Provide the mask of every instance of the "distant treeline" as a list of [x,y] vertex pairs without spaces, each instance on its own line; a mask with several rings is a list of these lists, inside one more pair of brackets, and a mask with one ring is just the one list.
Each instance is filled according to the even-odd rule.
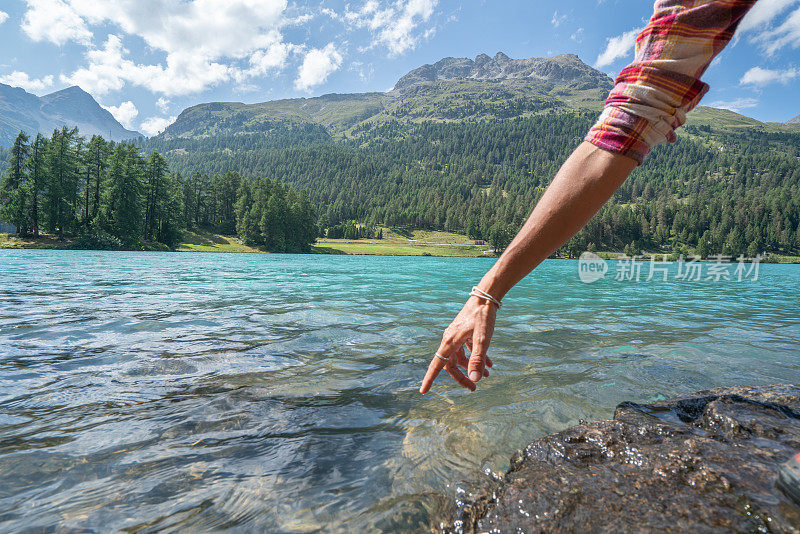
[[372,226],[358,225],[351,221],[338,224],[323,230],[325,237],[333,239],[383,239],[383,229]]
[[175,248],[186,228],[199,228],[232,235],[237,234],[248,244],[272,251],[307,251],[316,238],[316,213],[305,195],[287,186],[268,179],[243,179],[236,173],[230,172],[210,177],[198,173],[186,179],[169,171],[167,161],[156,151],[143,157],[140,147],[131,143],[113,143],[95,135],[88,142],[79,135],[77,129],[62,128],[48,138],[39,134],[32,140],[24,133],[20,133],[5,157],[8,167],[0,185],[0,221],[13,225],[20,235],[37,237],[41,231],[74,239],[73,246],[81,248]]
[[[145,149],[163,152],[173,170],[188,173],[220,174],[230,172],[268,177],[306,190],[320,210],[319,227],[330,228],[355,220],[363,225],[447,230],[487,241],[502,249],[525,219],[564,160],[579,143],[597,115],[593,113],[553,113],[528,118],[455,123],[427,122],[416,124],[394,121],[373,127],[352,140],[336,142],[321,135],[318,129],[272,128],[268,136],[249,135],[170,140],[158,138],[143,142]],[[750,254],[767,251],[790,254],[800,254],[800,133],[772,133],[751,127],[735,133],[705,126],[685,128],[676,145],[658,147],[584,230],[560,252],[571,256],[586,248],[621,251],[683,250],[703,253]]]

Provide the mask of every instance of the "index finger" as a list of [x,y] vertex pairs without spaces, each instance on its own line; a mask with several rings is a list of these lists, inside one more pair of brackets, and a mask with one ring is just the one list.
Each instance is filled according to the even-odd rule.
[[431,361],[420,388],[420,393],[424,394],[428,392],[434,380],[447,363],[447,362],[434,355]]
[[445,339],[441,344],[437,352],[439,354],[447,358],[447,362],[436,356],[434,356],[429,366],[420,388],[420,393],[424,394],[428,392],[433,382],[440,372],[447,364],[453,356],[459,346],[454,340]]

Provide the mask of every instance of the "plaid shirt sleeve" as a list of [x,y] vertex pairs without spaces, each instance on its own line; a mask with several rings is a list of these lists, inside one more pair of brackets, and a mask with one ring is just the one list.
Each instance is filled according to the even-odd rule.
[[739,22],[757,0],[656,0],[653,14],[647,26],[637,37],[634,62],[621,71],[605,103],[605,108],[597,122],[584,139],[600,148],[627,156],[641,164],[652,147],[660,143],[676,141],[675,130],[685,123],[687,112],[695,107],[710,87],[699,79],[714,58],[730,41]]

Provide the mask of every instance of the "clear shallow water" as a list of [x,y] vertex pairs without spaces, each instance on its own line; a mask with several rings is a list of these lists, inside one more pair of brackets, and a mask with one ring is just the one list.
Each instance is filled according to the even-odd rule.
[[548,261],[508,295],[491,348],[496,370],[470,395],[443,376],[426,397],[416,389],[444,328],[461,307],[468,290],[492,263],[486,259],[28,251],[0,251],[0,531],[79,529],[83,531],[235,530],[284,532],[419,529],[452,510],[458,489],[479,481],[486,469],[502,471],[511,453],[536,437],[587,419],[608,417],[621,400],[647,401],[716,386],[800,382],[800,266],[765,265],[758,282],[578,282],[576,261]]

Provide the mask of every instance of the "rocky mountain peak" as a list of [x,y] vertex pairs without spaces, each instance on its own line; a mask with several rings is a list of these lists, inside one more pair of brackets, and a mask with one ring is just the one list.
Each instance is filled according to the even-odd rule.
[[96,134],[101,135],[107,139],[117,141],[135,138],[141,135],[137,132],[125,129],[108,111],[100,106],[89,93],[77,86],[70,87],[39,97],[22,89],[0,84],[0,147],[9,146],[20,131],[24,131],[31,135],[41,132],[47,134],[64,126],[70,127],[78,127],[81,135],[88,137]]
[[478,55],[475,59],[474,63],[479,66],[481,66],[493,60],[492,59],[492,58],[486,54],[483,53]]
[[73,85],[64,89],[49,94],[52,95],[61,94],[68,95],[90,95],[77,85]]
[[74,102],[84,104],[90,102],[95,102],[93,97],[78,86],[72,86],[40,97],[42,101],[46,103],[55,102]]
[[394,87],[395,91],[404,91],[413,86],[436,81],[464,79],[501,81],[505,80],[524,79],[543,81],[576,89],[590,89],[594,88],[609,89],[612,85],[612,80],[605,74],[585,64],[575,54],[566,54],[545,58],[513,59],[502,52],[497,52],[493,58],[481,53],[475,59],[447,57],[433,64],[424,65],[410,72],[401,78]]

